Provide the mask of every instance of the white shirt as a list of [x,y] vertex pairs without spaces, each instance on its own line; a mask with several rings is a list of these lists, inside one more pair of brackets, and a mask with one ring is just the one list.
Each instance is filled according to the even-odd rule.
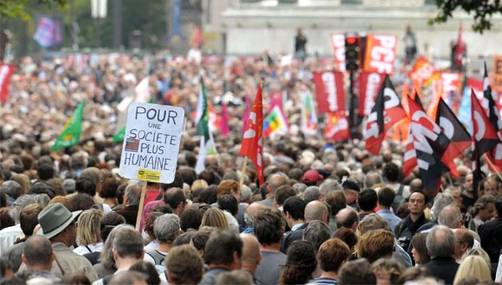
[[8,248],[12,246],[15,242],[17,238],[24,235],[20,226],[20,224],[16,224],[16,225],[5,228],[1,230],[0,231],[0,253],[2,253],[6,252]]
[[151,251],[155,250],[159,248],[159,244],[158,240],[154,240],[150,242],[144,247],[144,249],[145,253],[147,251]]
[[101,252],[103,247],[103,242],[99,242],[99,243],[87,245],[86,246],[84,245],[79,246],[73,250],[76,253],[80,255],[82,255],[94,252]]
[[502,282],[502,253],[499,258],[499,260],[497,268],[495,282],[499,283]]

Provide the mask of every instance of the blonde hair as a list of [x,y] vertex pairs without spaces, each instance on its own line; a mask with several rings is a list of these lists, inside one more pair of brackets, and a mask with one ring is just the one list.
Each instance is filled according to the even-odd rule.
[[492,282],[491,276],[490,269],[486,262],[481,256],[477,255],[472,255],[465,258],[462,262],[458,268],[456,275],[455,274],[454,284],[459,284],[463,279],[468,278],[476,278],[478,282],[482,283],[483,282]]
[[219,209],[215,208],[210,208],[203,215],[201,223],[200,228],[207,226],[217,228],[223,230],[225,230],[229,228],[228,222],[226,217],[223,211]]
[[79,216],[76,236],[77,236],[77,244],[82,245],[86,245],[93,244],[97,243],[101,241],[101,220],[103,219],[104,215],[103,211],[96,209],[90,209],[85,211]]

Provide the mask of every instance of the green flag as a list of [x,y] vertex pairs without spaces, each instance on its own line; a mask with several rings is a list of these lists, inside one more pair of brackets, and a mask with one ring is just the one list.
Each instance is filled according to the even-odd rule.
[[72,117],[68,119],[61,134],[57,137],[51,149],[52,151],[56,151],[66,147],[69,147],[78,144],[79,142],[82,127],[84,104],[82,101],[78,106],[74,113]]
[[112,141],[115,143],[119,143],[123,141],[125,134],[126,129],[125,127],[121,127],[112,138]]
[[209,117],[207,99],[207,91],[203,80],[201,76],[200,81],[200,88],[198,101],[197,108],[197,126],[196,124],[197,130],[197,134],[204,137],[205,141],[209,141]]

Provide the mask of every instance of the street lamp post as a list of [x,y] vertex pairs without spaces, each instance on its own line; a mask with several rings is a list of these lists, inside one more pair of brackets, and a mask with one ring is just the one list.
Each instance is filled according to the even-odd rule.
[[107,12],[107,0],[91,0],[91,12],[92,18],[96,19],[95,20],[96,26],[96,48],[99,48],[101,45],[100,36],[101,38],[101,33],[100,29],[101,27],[101,23],[104,18],[106,18]]

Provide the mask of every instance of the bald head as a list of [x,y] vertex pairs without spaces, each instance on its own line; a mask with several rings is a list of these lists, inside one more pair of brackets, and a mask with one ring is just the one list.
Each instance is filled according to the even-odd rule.
[[335,217],[337,228],[339,228],[343,227],[355,230],[359,222],[359,218],[357,212],[351,208],[347,207],[339,211]]
[[311,221],[318,220],[323,222],[328,223],[328,217],[329,215],[328,208],[325,203],[315,200],[317,201],[312,201],[307,204],[305,208],[305,214],[304,212],[305,222],[308,222],[307,223]]
[[267,180],[268,184],[268,188],[269,192],[275,192],[275,190],[281,186],[285,185],[289,183],[289,180],[287,176],[283,173],[279,172],[280,173],[275,173],[270,176]]
[[414,178],[410,183],[410,192],[422,191],[422,180],[418,178]]
[[260,249],[260,245],[257,239],[254,235],[248,234],[239,234],[243,242],[242,255],[242,263],[241,268],[250,272],[253,276],[256,270],[256,269],[260,262],[261,258]]
[[247,226],[252,227],[254,222],[255,217],[262,211],[268,207],[262,204],[258,203],[252,203],[246,208],[246,212],[244,218]]
[[438,219],[438,223],[447,227],[451,229],[454,229],[462,227],[462,222],[463,222],[461,210],[456,206],[452,204],[443,208],[439,214]]

